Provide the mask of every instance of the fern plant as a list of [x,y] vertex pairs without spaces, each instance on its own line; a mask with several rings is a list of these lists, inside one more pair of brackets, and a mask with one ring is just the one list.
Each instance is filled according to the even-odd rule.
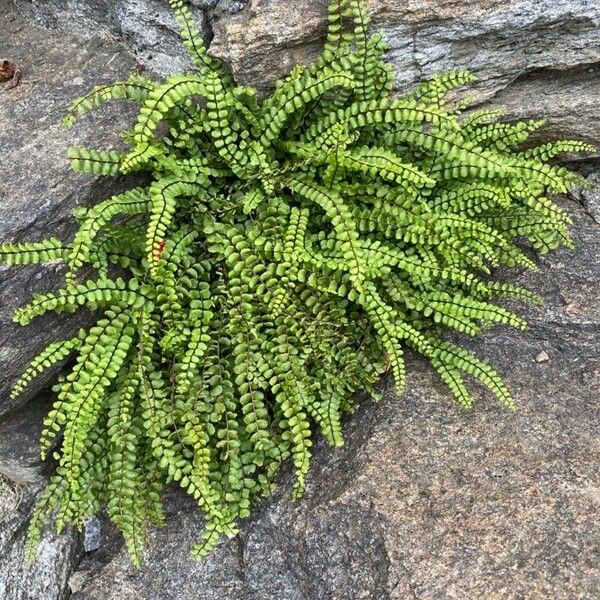
[[406,380],[403,353],[406,346],[427,357],[462,407],[472,406],[465,376],[480,380],[506,407],[513,407],[512,397],[493,368],[443,335],[450,328],[474,337],[498,322],[525,329],[524,319],[491,301],[502,296],[538,303],[537,295],[520,287],[495,281],[490,270],[497,266],[536,268],[523,243],[542,253],[570,243],[568,216],[549,198],[581,182],[573,172],[546,162],[559,153],[591,150],[579,141],[560,141],[532,147],[525,143],[544,121],[502,122],[499,110],[466,111],[469,101],[448,98],[475,78],[465,71],[440,74],[403,98],[393,97],[393,70],[383,60],[386,45],[381,35],[368,36],[368,14],[362,0],[331,0],[328,35],[323,55],[310,66],[298,66],[262,101],[252,88],[236,86],[222,65],[208,55],[184,1],[170,0],[196,70],[156,83],[142,76],[95,89],[72,105],[65,125],[110,100],[127,99],[142,105],[133,128],[124,133],[127,151],[74,148],[69,152],[75,171],[111,176],[145,170],[153,181],[76,212],[79,227],[74,239],[1,245],[0,258],[10,266],[62,261],[65,266],[65,287],[58,292],[37,295],[14,316],[22,326],[46,312],[103,311],[94,326],[48,346],[29,366],[13,391],[18,394],[44,369],[71,356],[74,364],[56,385],[56,401],[45,420],[41,440],[42,458],[55,457],[57,469],[35,510],[29,531],[29,553],[33,557],[45,520],[54,519],[60,531],[68,522],[78,527],[103,507],[123,535],[134,563],[139,566],[149,524],[164,523],[161,491],[175,481],[194,498],[205,514],[205,533],[192,553],[204,557],[223,534],[232,536],[257,499],[271,492],[275,474],[289,457],[295,469],[294,496],[302,494],[310,462],[312,429],[318,428],[332,446],[342,446],[341,418],[361,390],[377,399],[376,382],[389,369],[400,393]]

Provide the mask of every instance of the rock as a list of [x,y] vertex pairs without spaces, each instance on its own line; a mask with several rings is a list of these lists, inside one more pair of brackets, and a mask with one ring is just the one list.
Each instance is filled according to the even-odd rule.
[[42,395],[4,416],[0,420],[0,597],[4,600],[63,600],[68,580],[75,565],[81,557],[82,547],[80,536],[70,528],[60,536],[47,527],[41,543],[37,560],[30,567],[22,562],[28,524],[35,500],[44,487],[49,468],[39,460],[38,441],[44,415],[48,412],[50,403],[47,395]]
[[[568,138],[585,140],[596,147],[596,152],[593,156],[600,156],[600,112],[596,109],[597,99],[600,95],[600,67],[582,66],[569,69],[542,68],[522,76],[500,91],[487,104],[505,107],[510,118],[523,119],[545,117],[547,121],[543,128],[537,135],[536,140]],[[579,155],[586,161],[590,155]]]
[[80,536],[70,528],[60,536],[47,527],[41,543],[37,559],[31,566],[24,564],[23,557],[27,528],[34,503],[45,484],[48,471],[39,459],[37,442],[43,417],[49,408],[48,396],[42,396],[31,401],[24,407],[0,419],[0,597],[4,600],[64,600],[68,579],[82,553]]
[[6,476],[4,474],[0,474],[0,524],[7,520],[17,509],[21,502],[22,498],[22,486],[18,482],[12,481]]
[[538,363],[545,363],[549,362],[550,358],[547,352],[543,351],[542,351],[536,356],[535,361]]
[[[485,101],[508,105],[510,115],[528,118],[548,115],[554,124],[548,135],[575,136],[594,143],[600,138],[600,121],[597,109],[597,100],[600,87],[600,72],[594,64],[600,62],[600,4],[583,0],[512,0],[461,2],[453,0],[413,0],[409,3],[390,0],[369,0],[374,28],[382,30],[390,44],[389,56],[395,68],[397,89],[402,92],[412,89],[416,83],[440,71],[455,69],[469,69],[478,76],[479,82],[473,90],[473,97],[478,104]],[[211,52],[229,62],[239,83],[256,85],[264,92],[296,63],[307,63],[321,52],[326,27],[326,0],[255,0],[248,9],[235,16],[218,20],[215,24]]]
[[38,441],[43,417],[49,409],[48,395],[43,395],[0,419],[0,599],[5,600],[63,600],[69,577],[82,552],[81,537],[70,528],[59,536],[48,527],[43,536],[37,560],[30,566],[23,564],[23,554],[27,528],[34,502],[44,486],[49,469],[39,460]]
[[[600,85],[600,4],[583,0],[512,0],[461,2],[454,0],[416,0],[400,3],[390,0],[368,0],[374,30],[382,30],[390,44],[389,58],[395,67],[397,90],[402,93],[412,89],[416,83],[441,71],[453,69],[469,69],[479,77],[479,83],[471,91],[475,102],[507,106],[509,117],[530,118],[549,117],[550,125],[542,135],[547,139],[563,136],[580,138],[593,143],[600,137],[600,120],[596,106]],[[229,63],[239,83],[255,85],[265,93],[278,77],[285,76],[295,64],[309,62],[321,52],[326,30],[326,0],[255,0],[251,3],[228,0],[193,0],[191,4],[212,53]],[[184,70],[190,65],[178,40],[174,18],[163,0],[14,0],[20,9],[36,22],[50,27],[115,35],[125,39],[142,65],[162,74]]]
[[[71,173],[66,153],[69,145],[110,146],[118,141],[116,123],[128,124],[131,112],[123,104],[108,110],[101,116],[91,115],[85,123],[67,132],[59,123],[72,99],[85,93],[93,86],[127,76],[135,61],[121,45],[104,39],[94,38],[86,40],[71,34],[44,31],[31,26],[11,8],[3,9],[0,17],[0,35],[3,52],[22,68],[23,80],[17,88],[0,90],[0,146],[2,150],[2,176],[0,180],[0,241],[38,240],[53,235],[68,239],[73,230],[72,209],[79,204],[97,202],[121,189],[124,182]],[[15,379],[30,359],[48,343],[75,330],[83,323],[71,315],[59,319],[55,314],[37,320],[25,329],[11,323],[11,316],[15,309],[29,300],[34,292],[48,291],[59,282],[59,271],[56,265],[40,268],[0,268],[0,330],[3,334],[0,349],[0,415],[16,404],[8,400],[8,392]],[[48,383],[48,377],[41,377],[21,399],[30,398]]]
[[85,522],[84,531],[84,550],[87,552],[92,552],[96,550],[100,547],[101,539],[101,524],[100,519],[96,517],[92,517]]
[[0,421],[0,474],[19,486],[24,486],[43,482],[46,469],[39,456],[38,443],[42,428],[43,419],[50,409],[51,405],[48,395],[45,394],[31,400],[25,405],[4,415]]
[[[128,46],[142,65],[159,73],[171,73],[188,69],[191,64],[179,40],[179,34],[176,20],[167,2],[162,0],[14,0],[18,9],[35,23],[44,27],[69,31],[82,35],[112,37],[126,40]],[[207,0],[194,0],[192,8],[201,29],[206,27],[202,9],[211,8],[217,1]]]
[[203,9],[207,9],[214,8],[218,2],[218,0],[190,0],[190,4],[195,7],[198,8]]
[[596,223],[600,224],[600,171],[593,174],[589,177],[589,181],[593,184],[594,187],[590,189],[585,189],[580,191],[581,200],[586,210],[590,216]]
[[[499,328],[470,344],[497,366],[518,398],[521,410],[512,414],[494,405],[484,393],[472,413],[459,410],[424,361],[411,357],[408,390],[399,398],[387,380],[381,383],[385,401],[376,406],[365,402],[346,423],[346,448],[334,451],[317,441],[307,495],[295,505],[288,498],[290,474],[283,474],[277,496],[262,503],[237,538],[225,541],[201,564],[187,554],[202,529],[198,509],[181,493],[171,489],[165,502],[170,526],[152,533],[144,570],[134,570],[114,529],[103,518],[89,523],[86,539],[69,530],[61,538],[47,532],[39,560],[28,570],[21,564],[26,523],[46,473],[37,460],[36,441],[45,398],[21,407],[6,403],[7,386],[27,360],[52,339],[81,324],[73,316],[36,322],[26,330],[11,327],[6,318],[42,282],[50,288],[59,281],[57,269],[1,270],[0,289],[0,371],[0,570],[0,597],[15,600],[93,600],[232,599],[339,600],[361,598],[594,598],[600,585],[600,524],[592,517],[600,510],[599,448],[600,321],[596,190],[580,192],[581,206],[565,200],[575,219],[576,251],[559,251],[540,260],[541,272],[521,274],[518,279],[544,295],[546,307],[524,311],[533,326],[525,333]],[[596,63],[600,62],[597,4],[578,0],[441,2],[376,0],[371,3],[376,22],[389,36],[401,91],[417,80],[447,66],[472,68],[482,77],[476,100],[506,103],[512,113],[531,117],[547,111],[557,124],[552,133],[598,140]],[[57,124],[70,99],[97,83],[125,76],[135,62],[119,43],[102,38],[36,30],[4,6],[0,27],[5,56],[23,68],[23,83],[15,90],[0,92],[0,144],[4,157],[0,210],[0,239],[26,239],[71,233],[70,210],[76,205],[106,197],[127,183],[70,174],[64,152],[69,144],[110,145],[115,137],[114,121],[127,122],[128,112],[121,106],[69,133]],[[216,24],[214,50],[229,59],[238,79],[265,87],[298,60],[309,60],[323,45],[325,2],[256,0],[233,17],[238,2],[196,0],[195,5],[210,12]],[[161,58],[172,53],[173,23],[148,9],[150,1],[15,0],[31,16],[44,14],[49,26],[124,34],[142,60],[151,46]],[[127,6],[135,18],[115,24],[117,11]],[[176,70],[181,53],[168,62],[156,66]],[[542,347],[552,362],[535,362]]]
[[[225,542],[201,564],[191,559],[187,552],[202,530],[199,512],[184,494],[172,490],[167,498],[168,528],[152,532],[145,568],[137,572],[131,565],[114,530],[105,524],[105,540],[98,552],[84,559],[72,577],[73,600],[110,600],[123,598],[196,600],[201,589],[203,600],[248,600],[282,598],[286,600],[444,598],[552,598],[557,600],[595,597],[600,580],[597,550],[600,544],[600,522],[590,516],[600,511],[600,477],[595,466],[600,459],[597,431],[600,424],[600,359],[600,325],[598,251],[600,229],[575,202],[564,202],[574,217],[575,251],[560,251],[542,259],[540,272],[518,275],[519,282],[543,293],[547,307],[524,309],[532,327],[526,334],[499,327],[484,341],[470,342],[473,348],[497,365],[518,400],[519,410],[513,413],[500,408],[483,392],[472,413],[459,409],[425,363],[411,357],[407,391],[399,398],[387,379],[382,385],[384,400],[378,406],[365,402],[346,424],[346,446],[333,451],[318,441],[307,495],[295,505],[289,499],[289,475],[283,477],[277,497],[263,503],[242,528],[241,536]],[[548,365],[529,360],[542,345],[553,361]],[[579,311],[565,311],[575,301]]]
[[67,582],[75,564],[79,561],[81,553],[79,536],[70,529],[59,536],[49,529],[45,533],[40,546],[37,560],[30,566],[22,562],[28,521],[36,497],[41,490],[43,484],[39,482],[16,487],[12,482],[4,483],[4,489],[0,481],[0,506],[10,494],[20,496],[3,518],[0,512],[0,597],[4,600],[64,600]]

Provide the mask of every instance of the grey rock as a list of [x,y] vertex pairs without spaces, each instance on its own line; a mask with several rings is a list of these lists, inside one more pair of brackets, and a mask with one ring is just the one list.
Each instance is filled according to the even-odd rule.
[[[77,590],[71,600],[108,600],[132,597],[141,600],[196,600],[201,589],[203,599],[246,600],[281,598],[286,600],[444,598],[594,598],[600,588],[600,523],[593,517],[600,509],[600,490],[598,429],[600,425],[600,272],[598,268],[600,228],[578,204],[563,201],[574,218],[575,251],[562,250],[540,260],[541,272],[517,275],[517,281],[542,293],[546,307],[524,309],[532,328],[524,334],[500,327],[484,340],[471,341],[470,346],[497,366],[518,399],[519,410],[513,413],[498,407],[483,390],[472,413],[459,409],[425,363],[411,356],[407,391],[399,397],[386,379],[382,384],[384,399],[380,406],[365,402],[346,423],[346,446],[334,451],[318,441],[307,494],[298,504],[288,500],[290,475],[282,476],[279,494],[261,505],[236,538],[226,541],[200,565],[188,556],[188,549],[201,533],[202,521],[192,502],[175,490],[167,498],[168,528],[152,532],[145,568],[137,572],[130,564],[116,534],[109,534],[97,554],[84,559],[71,579]],[[542,351],[552,358],[550,363],[535,361]]]
[[100,547],[102,532],[101,520],[96,517],[92,517],[85,522],[84,531],[84,550],[87,552],[92,552],[96,550]]
[[591,189],[583,190],[580,193],[582,202],[588,213],[596,223],[600,224],[600,171],[589,176],[589,181],[595,186]]
[[35,500],[45,485],[48,468],[39,458],[38,443],[44,415],[48,412],[50,403],[47,394],[38,397],[6,415],[0,416],[0,597],[4,600],[63,600],[68,578],[81,555],[80,540],[78,535],[70,529],[59,536],[49,528],[45,531],[36,562],[30,566],[23,562],[27,527]]
[[0,599],[5,600],[63,600],[68,580],[82,553],[81,536],[69,528],[60,536],[47,527],[40,546],[37,560],[30,566],[23,562],[25,540],[27,528],[34,502],[44,486],[49,469],[39,460],[38,441],[43,417],[49,409],[48,395],[43,395],[0,419]]
[[[57,269],[0,271],[0,372],[0,597],[12,600],[82,600],[245,599],[328,600],[431,598],[595,598],[600,588],[600,526],[595,516],[600,509],[599,446],[600,325],[597,190],[576,194],[581,204],[565,201],[575,220],[576,251],[561,251],[540,259],[540,273],[518,275],[518,280],[543,294],[546,307],[524,309],[532,327],[524,334],[500,328],[470,345],[499,367],[520,403],[519,412],[509,413],[498,407],[480,390],[478,407],[468,414],[457,408],[424,362],[411,356],[407,391],[399,397],[384,380],[384,401],[376,406],[365,402],[346,423],[346,448],[334,451],[317,441],[307,496],[296,504],[288,499],[290,473],[282,475],[277,496],[261,504],[236,538],[225,541],[201,564],[187,554],[203,523],[193,503],[176,489],[169,492],[166,503],[170,527],[152,532],[144,570],[134,570],[113,527],[105,521],[94,522],[94,537],[88,530],[87,555],[81,562],[85,539],[69,530],[60,538],[48,531],[39,560],[28,571],[21,563],[26,523],[45,472],[37,460],[36,441],[44,398],[22,408],[6,403],[6,390],[20,367],[46,343],[81,323],[71,318],[41,320],[26,330],[10,326],[7,315],[42,284],[52,288],[59,280]],[[3,150],[0,189],[0,239],[31,239],[71,233],[71,207],[117,192],[124,183],[70,174],[64,153],[68,144],[112,145],[116,120],[126,123],[130,113],[121,106],[72,132],[62,132],[57,121],[70,100],[92,85],[126,75],[134,60],[109,35],[117,35],[133,46],[140,60],[170,71],[185,67],[164,3],[153,13],[150,1],[15,0],[32,19],[44,17],[46,26],[104,36],[89,38],[32,28],[1,0],[0,31],[4,53],[24,69],[24,82],[13,91],[0,91],[0,146]],[[448,67],[469,67],[481,75],[476,101],[506,104],[513,115],[527,117],[547,113],[555,124],[550,133],[598,141],[599,5],[585,0],[470,2],[416,0],[408,4],[380,0],[371,3],[377,25],[385,29],[398,73],[397,89],[406,90],[418,79]],[[199,9],[210,9],[215,25],[214,51],[229,60],[238,79],[266,87],[298,61],[310,60],[323,47],[325,1],[255,0],[235,17],[230,15],[231,2],[196,1]]]
[[237,14],[242,11],[245,5],[243,2],[231,2],[227,8],[228,12],[232,15]]
[[[108,109],[101,115],[91,115],[85,124],[66,131],[60,122],[72,99],[85,93],[93,86],[127,76],[136,60],[118,43],[96,38],[85,40],[75,35],[41,30],[31,26],[4,2],[0,14],[0,36],[3,52],[22,69],[23,81],[16,89],[0,89],[0,217],[0,241],[36,241],[52,235],[68,240],[75,224],[70,214],[76,205],[95,202],[123,188],[123,181],[71,173],[66,152],[69,145],[87,145],[93,147],[109,147],[118,143],[115,123],[128,124],[132,115],[128,106],[121,104]],[[60,282],[58,265],[41,268],[0,268],[0,328],[2,340],[0,347],[0,415],[16,404],[7,398],[10,387],[27,362],[49,342],[74,330],[83,323],[72,316],[41,318],[25,329],[12,323],[11,316],[15,309],[29,300],[34,292],[48,291]],[[42,376],[21,399],[30,398],[49,382]]]
[[218,2],[218,0],[190,0],[191,5],[201,9],[207,9],[214,8]]
[[[580,155],[581,159],[588,160],[590,156],[600,156],[600,112],[597,108],[598,100],[600,96],[600,66],[583,66],[570,69],[561,69],[549,68],[539,69],[518,78],[507,87],[499,91],[488,104],[505,107],[508,117],[522,119],[544,117],[548,120],[541,131],[537,132],[535,140],[540,141],[564,138],[585,140],[596,147],[596,152],[591,155]],[[600,50],[600,41],[596,45]]]
[[[177,23],[166,0],[14,0],[18,9],[36,24],[49,28],[74,32],[79,35],[96,36],[101,35],[108,39],[113,38],[124,39],[140,64],[159,73],[168,73],[184,71],[192,65],[180,43]],[[203,10],[214,4],[211,0],[196,0],[192,9],[202,30],[205,26]]]
[[30,484],[37,484],[43,481],[46,469],[39,456],[38,443],[42,428],[43,419],[51,407],[51,403],[47,394],[43,394],[3,416],[0,420],[0,475],[19,486],[26,486]]
[[5,484],[4,491],[0,482],[0,506],[9,495],[19,494],[18,499],[0,521],[0,597],[4,600],[64,600],[68,579],[75,565],[80,560],[81,548],[79,537],[73,530],[69,529],[59,536],[49,528],[45,533],[39,548],[37,560],[30,565],[24,562],[24,548],[29,517],[36,498],[42,487],[42,483],[38,482],[34,484],[26,484],[17,488],[14,483]]
[[[534,118],[547,115],[553,124],[541,134],[547,139],[561,135],[581,138],[593,143],[600,137],[600,123],[596,106],[600,81],[600,4],[586,0],[477,0],[470,2],[419,0],[409,3],[399,3],[392,0],[372,0],[368,2],[373,18],[373,29],[383,31],[390,44],[389,58],[395,67],[398,92],[410,90],[416,83],[441,71],[452,69],[469,69],[480,78],[470,93],[476,103],[506,104],[511,117]],[[278,78],[287,74],[293,65],[310,61],[321,52],[326,28],[326,0],[255,0],[251,3],[228,0],[193,0],[192,5],[206,42],[211,44],[211,52],[229,63],[239,83],[255,85],[265,93]],[[183,70],[190,65],[178,40],[175,21],[165,1],[156,0],[14,0],[18,7],[31,18],[45,26],[95,34],[103,32],[125,39],[142,65],[163,74]]]
[[[441,71],[453,69],[469,69],[478,76],[479,82],[470,92],[476,103],[507,104],[511,115],[529,118],[547,115],[554,125],[545,133],[580,137],[593,143],[600,139],[600,124],[597,107],[600,72],[596,63],[600,63],[600,3],[584,0],[513,0],[458,2],[451,0],[418,0],[408,3],[391,0],[368,1],[373,18],[373,28],[382,30],[390,45],[389,57],[396,71],[396,87],[401,93],[411,89],[416,83]],[[326,0],[254,0],[248,9],[235,16],[218,20],[215,24],[211,51],[231,64],[235,76],[240,83],[256,85],[264,92],[296,63],[308,63],[321,52],[326,26]]]
[[10,480],[6,475],[0,473],[0,524],[6,521],[17,509],[21,502],[23,493],[21,484],[15,481]]

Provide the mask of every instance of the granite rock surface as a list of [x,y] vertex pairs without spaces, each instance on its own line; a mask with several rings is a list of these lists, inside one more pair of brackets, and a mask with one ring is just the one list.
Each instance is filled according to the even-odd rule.
[[561,251],[541,261],[541,273],[518,276],[519,282],[541,291],[547,306],[524,311],[532,327],[525,335],[500,328],[484,341],[473,341],[472,347],[498,367],[518,401],[519,409],[513,413],[500,408],[483,391],[471,413],[457,407],[426,364],[415,357],[410,361],[407,391],[398,397],[387,380],[382,385],[384,400],[378,406],[365,402],[346,423],[346,446],[336,451],[318,443],[306,498],[295,504],[288,499],[289,480],[283,477],[277,497],[264,503],[243,527],[240,537],[225,542],[200,565],[188,556],[188,549],[201,532],[202,522],[191,501],[174,490],[167,503],[170,528],[154,531],[143,571],[132,568],[116,534],[105,524],[101,548],[83,560],[71,578],[72,600],[167,599],[195,600],[200,593],[205,600],[309,600],[490,598],[571,600],[595,598],[600,587],[600,478],[597,467],[600,460],[600,273],[598,268],[600,228],[576,202],[566,203],[575,219],[576,251]]
[[[582,138],[593,143],[600,138],[600,119],[596,104],[600,93],[600,3],[590,0],[414,0],[403,2],[392,0],[367,0],[375,30],[382,30],[390,46],[389,57],[395,68],[397,89],[402,93],[437,72],[453,69],[469,69],[480,79],[470,92],[475,102],[507,105],[509,116],[523,118],[548,117],[552,124],[544,136],[558,135]],[[253,84],[265,93],[278,77],[285,76],[294,64],[308,62],[317,56],[322,48],[326,27],[326,0],[244,0],[192,0],[190,4],[210,50],[225,60],[240,83]],[[162,74],[180,71],[190,66],[178,39],[176,23],[165,0],[14,0],[19,10],[35,23],[88,36],[100,36],[122,40],[142,65]]]
[[[548,116],[554,125],[546,133],[580,137],[593,143],[600,138],[600,124],[597,107],[600,83],[600,3],[588,0],[424,0],[401,2],[393,0],[367,0],[375,30],[381,30],[388,41],[390,49],[388,56],[395,68],[397,89],[402,92],[412,89],[416,83],[444,70],[469,69],[480,79],[469,93],[477,103],[506,104],[511,116],[530,118]],[[326,0],[254,0],[239,14],[214,22],[211,51],[229,62],[238,81],[256,85],[264,92],[278,78],[286,74],[294,64],[308,62],[319,55],[326,30]]]
[[[101,115],[93,114],[68,131],[60,123],[71,101],[96,86],[126,76],[137,62],[121,44],[97,37],[85,40],[76,35],[33,27],[5,0],[0,0],[0,26],[1,52],[22,69],[22,83],[12,90],[0,84],[0,241],[37,241],[53,235],[68,240],[74,229],[73,208],[79,205],[94,203],[122,189],[126,182],[72,173],[66,153],[69,146],[109,147],[119,143],[115,122],[124,128],[131,120],[132,115],[126,103],[107,108]],[[47,343],[78,329],[81,321],[53,316],[37,319],[27,330],[11,322],[12,314],[16,308],[29,300],[33,293],[48,291],[60,282],[58,264],[37,268],[8,268],[0,265],[0,416],[16,404],[7,398],[11,385],[24,367]],[[21,400],[34,396],[49,380],[42,377],[31,386]]]
[[[50,341],[81,325],[71,318],[39,320],[25,330],[10,324],[10,312],[36,292],[58,284],[58,268],[0,270],[0,599],[17,600],[151,600],[213,598],[223,600],[313,600],[478,598],[537,599],[595,599],[600,588],[600,481],[597,467],[600,460],[600,345],[599,198],[597,189],[583,191],[564,201],[574,218],[575,251],[560,251],[540,260],[540,273],[519,275],[517,280],[540,292],[547,301],[543,309],[525,308],[532,327],[524,334],[500,328],[472,347],[498,367],[519,401],[520,409],[511,414],[496,406],[482,391],[475,409],[467,414],[456,406],[424,362],[411,357],[408,388],[400,398],[384,380],[382,404],[365,403],[346,422],[346,447],[333,451],[318,441],[307,496],[297,504],[288,500],[289,476],[282,475],[279,494],[259,507],[237,538],[224,542],[203,564],[192,561],[187,549],[201,533],[202,520],[191,502],[173,489],[165,503],[171,526],[153,532],[143,571],[134,571],[114,530],[106,522],[94,523],[85,538],[71,531],[58,538],[49,531],[38,562],[30,570],[21,563],[26,522],[48,471],[37,460],[35,441],[49,400],[45,393],[23,406],[7,402],[8,387],[25,362]],[[74,143],[105,147],[117,142],[114,123],[127,124],[132,112],[121,104],[66,132],[58,123],[71,99],[95,85],[124,77],[140,62],[164,73],[183,69],[187,64],[176,44],[174,23],[159,0],[15,0],[18,12],[8,0],[0,0],[2,53],[23,68],[23,84],[12,90],[0,88],[0,239],[25,240],[72,233],[71,208],[96,201],[127,186],[128,182],[72,174],[67,165],[66,148]],[[400,91],[443,68],[471,68],[481,79],[475,93],[477,102],[507,104],[510,114],[524,117],[550,116],[549,136],[578,136],[599,144],[600,5],[590,0],[409,1],[370,0],[375,22],[388,36]],[[323,45],[325,0],[255,0],[248,2],[194,0],[202,28],[215,53],[225,58],[240,81],[266,88],[295,62],[311,60]],[[600,184],[598,165],[586,166],[590,180]],[[31,388],[31,399],[48,384],[44,379]]]
[[69,578],[82,557],[83,548],[81,536],[69,527],[60,536],[48,526],[44,532],[36,561],[30,565],[24,561],[24,553],[28,523],[35,501],[44,487],[49,471],[49,465],[42,464],[38,456],[37,445],[43,416],[49,409],[48,396],[44,395],[33,400],[26,405],[0,418],[0,599],[5,600],[65,600],[70,593],[68,585]]
[[[177,23],[166,0],[15,0],[16,8],[33,23],[49,29],[56,29],[75,33],[88,38],[100,36],[107,41],[119,39],[123,41],[141,64],[158,72],[166,73],[189,69],[190,63],[179,41]],[[215,4],[209,0],[194,0],[192,8],[201,28],[205,28],[203,9]]]

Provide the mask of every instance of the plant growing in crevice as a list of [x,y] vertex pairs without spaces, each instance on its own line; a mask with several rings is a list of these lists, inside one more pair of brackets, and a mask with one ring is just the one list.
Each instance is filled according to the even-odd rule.
[[161,491],[175,481],[195,499],[207,518],[204,536],[192,552],[203,557],[224,534],[232,535],[258,498],[270,494],[276,472],[289,457],[295,468],[294,496],[302,494],[309,467],[313,426],[335,447],[343,443],[340,420],[361,390],[377,398],[375,386],[382,373],[390,370],[400,393],[405,383],[404,346],[426,356],[462,406],[472,406],[465,375],[480,380],[507,408],[514,405],[508,390],[491,366],[443,336],[448,327],[472,336],[499,322],[525,329],[524,319],[491,301],[502,296],[538,302],[532,291],[494,280],[490,269],[500,265],[536,268],[517,240],[525,240],[539,253],[569,244],[569,218],[547,195],[567,192],[580,178],[548,160],[559,153],[590,150],[580,141],[562,141],[521,149],[542,121],[502,122],[499,110],[466,111],[469,101],[448,99],[448,93],[475,80],[465,71],[438,75],[402,99],[392,95],[393,71],[383,60],[386,45],[381,35],[369,36],[367,10],[361,0],[332,0],[329,5],[329,30],[324,52],[311,66],[298,66],[262,101],[252,88],[236,86],[222,65],[208,55],[188,9],[181,0],[170,0],[196,70],[156,83],[140,75],[96,89],[72,105],[66,124],[110,100],[127,99],[142,104],[136,123],[124,136],[128,151],[74,148],[69,151],[74,170],[109,176],[145,170],[153,181],[76,212],[79,227],[74,239],[1,245],[0,260],[14,266],[59,261],[66,266],[65,286],[57,293],[40,294],[16,312],[15,320],[24,325],[48,311],[71,312],[85,308],[103,311],[95,325],[67,339],[52,343],[31,363],[14,389],[15,395],[45,369],[73,355],[75,365],[58,381],[56,400],[45,422],[40,444],[43,458],[52,453],[59,465],[39,501],[30,526],[29,550],[32,557],[45,520],[53,517],[60,531],[68,522],[78,526],[104,507],[123,535],[133,560],[139,566],[149,523],[164,523]]

